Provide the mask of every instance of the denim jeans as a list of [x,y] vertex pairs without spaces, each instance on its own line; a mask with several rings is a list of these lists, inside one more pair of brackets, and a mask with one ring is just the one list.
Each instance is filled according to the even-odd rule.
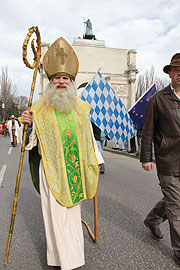
[[[105,144],[106,138],[105,137],[101,137],[100,141],[95,141],[97,142],[98,148],[103,158],[103,149]],[[105,169],[105,164],[101,164],[103,165],[100,165],[100,169],[103,169],[101,168]]]

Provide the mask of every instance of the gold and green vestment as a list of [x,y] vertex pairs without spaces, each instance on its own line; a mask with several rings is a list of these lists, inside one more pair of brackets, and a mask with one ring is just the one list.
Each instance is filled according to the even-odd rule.
[[[69,207],[73,206],[84,200],[93,198],[96,193],[99,174],[99,171],[90,128],[90,106],[86,103],[78,98],[77,99],[76,110],[72,110],[69,114],[65,115],[55,110],[42,105],[42,99],[38,100],[32,107],[33,115],[33,119],[37,136],[39,141],[44,170],[49,187],[56,200],[64,206]],[[37,155],[37,147],[30,152],[30,164],[32,179],[37,191],[38,189],[38,176],[39,162],[41,157]]]

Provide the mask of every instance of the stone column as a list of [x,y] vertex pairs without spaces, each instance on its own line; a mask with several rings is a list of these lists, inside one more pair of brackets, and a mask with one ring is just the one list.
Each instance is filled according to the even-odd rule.
[[134,74],[130,73],[129,76],[130,92],[129,103],[129,107],[133,106],[136,100],[136,74]]
[[127,72],[129,84],[129,108],[134,105],[134,104],[136,100],[136,75],[138,72],[137,68],[136,67],[136,51],[134,50],[130,50],[129,52],[128,50],[127,64],[128,68]]
[[43,64],[43,58],[46,52],[50,46],[52,44],[43,42],[42,41],[41,57],[39,69],[40,77],[39,95],[40,98],[43,94],[46,86],[49,81],[44,71]]

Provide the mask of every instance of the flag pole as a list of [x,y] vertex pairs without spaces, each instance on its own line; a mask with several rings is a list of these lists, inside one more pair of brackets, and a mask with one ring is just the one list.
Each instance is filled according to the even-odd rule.
[[[32,82],[31,89],[28,106],[28,110],[29,112],[31,108],[34,91],[38,69],[40,61],[41,53],[41,40],[40,33],[37,26],[35,27],[31,27],[24,41],[23,46],[23,60],[26,66],[31,69],[35,69],[33,76],[33,80]],[[9,232],[7,244],[5,257],[4,264],[8,264],[8,260],[10,249],[11,242],[13,231],[15,218],[18,199],[18,195],[20,182],[22,168],[25,149],[25,142],[27,133],[28,125],[29,124],[25,124],[23,138],[21,149],[21,152],[19,166],[18,172],[16,180],[15,194],[14,196],[13,207]],[[37,50],[35,49],[34,44],[34,39],[32,40],[31,45],[32,50],[34,55],[34,61],[32,65],[28,62],[27,57],[27,47],[29,40],[34,32],[35,32],[37,39],[36,38],[37,46]]]

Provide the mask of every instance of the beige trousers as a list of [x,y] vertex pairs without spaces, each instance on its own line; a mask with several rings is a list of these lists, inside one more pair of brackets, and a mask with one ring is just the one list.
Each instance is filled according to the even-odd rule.
[[40,186],[41,200],[42,210],[45,228],[47,245],[47,264],[51,266],[61,266],[61,270],[68,270],[76,268],[84,265],[84,243],[82,227],[81,216],[81,206],[77,205],[73,207],[67,208],[58,203],[52,194],[48,186],[44,172],[43,165],[41,159],[39,172],[40,176]]

